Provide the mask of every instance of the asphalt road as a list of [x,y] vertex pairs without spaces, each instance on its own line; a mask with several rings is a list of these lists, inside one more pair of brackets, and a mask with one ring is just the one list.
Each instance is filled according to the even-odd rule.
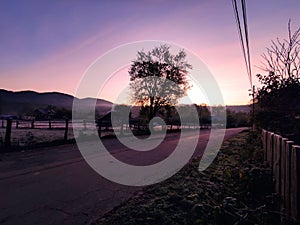
[[[50,147],[31,150],[24,152],[6,153],[0,155],[0,224],[11,225],[15,225],[20,224],[25,225],[38,224],[49,225],[70,224],[74,225],[87,224],[111,209],[129,198],[136,192],[142,189],[142,187],[135,187],[118,184],[110,181],[97,174],[84,160],[75,144],[68,144],[55,147]],[[131,151],[127,149],[114,139],[108,139],[103,142],[111,150],[111,154],[123,162],[135,165],[148,165],[159,161],[169,156],[174,149],[178,141],[178,134],[168,134],[164,142],[158,147],[152,151],[144,152]],[[209,138],[210,131],[201,131],[197,147],[193,157],[202,155]],[[226,130],[225,140],[233,136],[246,128],[235,128]]]

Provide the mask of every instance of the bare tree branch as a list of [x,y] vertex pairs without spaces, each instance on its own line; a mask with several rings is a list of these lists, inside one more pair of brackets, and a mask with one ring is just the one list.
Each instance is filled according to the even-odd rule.
[[299,82],[300,72],[300,28],[298,28],[293,34],[291,28],[291,20],[289,20],[288,25],[288,39],[281,40],[278,38],[274,41],[273,39],[271,42],[271,46],[266,49],[266,53],[263,53],[261,56],[263,60],[260,67],[257,67],[264,71],[270,73],[267,75],[257,75],[261,83],[266,86],[271,85],[271,80],[273,85],[275,81],[269,78],[270,74],[275,74],[272,78],[277,79],[275,83],[279,85],[285,84],[287,82]]

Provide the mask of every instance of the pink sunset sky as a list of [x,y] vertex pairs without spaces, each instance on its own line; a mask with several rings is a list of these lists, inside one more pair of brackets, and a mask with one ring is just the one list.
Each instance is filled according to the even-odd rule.
[[[74,95],[81,79],[88,67],[99,57],[117,46],[132,42],[146,40],[160,40],[180,45],[196,54],[207,66],[217,81],[227,105],[247,104],[250,99],[248,90],[250,87],[243,59],[236,25],[231,0],[205,1],[173,1],[161,0],[147,1],[143,0],[137,1],[28,1],[0,1],[0,71],[1,83],[0,88],[14,91],[25,90],[34,90],[40,92],[56,91]],[[287,37],[287,22],[291,18],[293,31],[300,26],[300,0],[250,0],[246,1],[250,41],[253,75],[263,72],[255,67],[260,65],[261,55],[270,44],[272,39]],[[115,100],[115,90],[123,87],[128,84],[128,74],[124,70],[101,94],[101,98],[111,101]],[[196,89],[189,92],[195,103],[199,104],[204,101]],[[259,85],[254,76],[254,84]]]

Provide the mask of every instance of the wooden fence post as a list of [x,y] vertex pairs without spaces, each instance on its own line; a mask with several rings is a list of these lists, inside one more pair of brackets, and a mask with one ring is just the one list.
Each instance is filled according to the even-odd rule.
[[285,168],[285,206],[287,213],[290,217],[291,213],[290,212],[291,210],[291,178],[292,180],[291,173],[291,161],[292,149],[292,145],[295,143],[292,141],[286,141],[285,152],[285,161],[286,159]]
[[69,121],[67,118],[65,122],[65,127],[64,140],[67,141],[68,137],[69,122]]
[[99,133],[98,131],[99,135],[99,138],[101,138],[101,136],[102,132],[101,134],[102,128],[102,122],[99,122]]
[[7,119],[6,126],[5,141],[4,146],[8,148],[11,146],[11,137],[12,123],[12,119]]
[[31,129],[34,129],[34,124],[35,120],[33,119],[32,118],[31,125]]
[[299,209],[300,203],[300,146],[293,145],[292,147],[291,164],[291,217],[296,220],[299,220],[300,218],[300,207]]
[[266,159],[268,159],[267,144],[267,139],[268,135],[266,134],[268,134],[266,130],[262,129],[262,139],[264,154],[264,160],[265,162],[269,161]]
[[281,177],[280,182],[280,195],[282,199],[281,206],[282,209],[286,209],[286,204],[285,206],[286,200],[285,201],[286,195],[285,196],[286,181],[286,172],[285,174],[286,168],[286,142],[289,140],[286,138],[282,138],[281,141],[281,146],[280,151],[281,149],[280,166],[280,173]]
[[274,133],[270,132],[267,132],[267,153],[268,151],[267,155],[268,159],[266,160],[269,162],[271,170],[273,171],[273,168],[274,154],[273,144],[274,140]]
[[123,124],[124,126],[123,121],[122,119],[120,126],[120,135],[123,136]]
[[280,162],[281,158],[281,142],[282,138],[280,135],[276,134],[274,140],[274,165],[273,169],[275,178],[276,179],[276,183],[275,187],[276,193],[281,193],[281,166]]

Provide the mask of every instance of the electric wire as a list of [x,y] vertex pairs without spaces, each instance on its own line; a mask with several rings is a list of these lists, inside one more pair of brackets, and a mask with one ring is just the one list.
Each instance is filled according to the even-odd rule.
[[[251,89],[253,88],[252,81],[251,63],[250,58],[249,38],[248,31],[247,18],[246,11],[246,7],[245,0],[241,0],[242,8],[243,21],[244,29],[244,36],[243,33],[240,18],[239,11],[237,6],[237,2],[236,0],[232,0],[232,3],[234,11],[235,19],[237,26],[238,31],[240,39],[241,47],[242,47],[242,51],[245,63]],[[245,34],[245,39],[244,37]]]
[[248,26],[246,10],[246,7],[245,0],[242,0],[243,17],[244,23],[245,34],[246,46],[247,51],[248,65],[248,69],[251,88],[253,86],[252,83],[252,76],[251,65],[250,50],[249,41]]

